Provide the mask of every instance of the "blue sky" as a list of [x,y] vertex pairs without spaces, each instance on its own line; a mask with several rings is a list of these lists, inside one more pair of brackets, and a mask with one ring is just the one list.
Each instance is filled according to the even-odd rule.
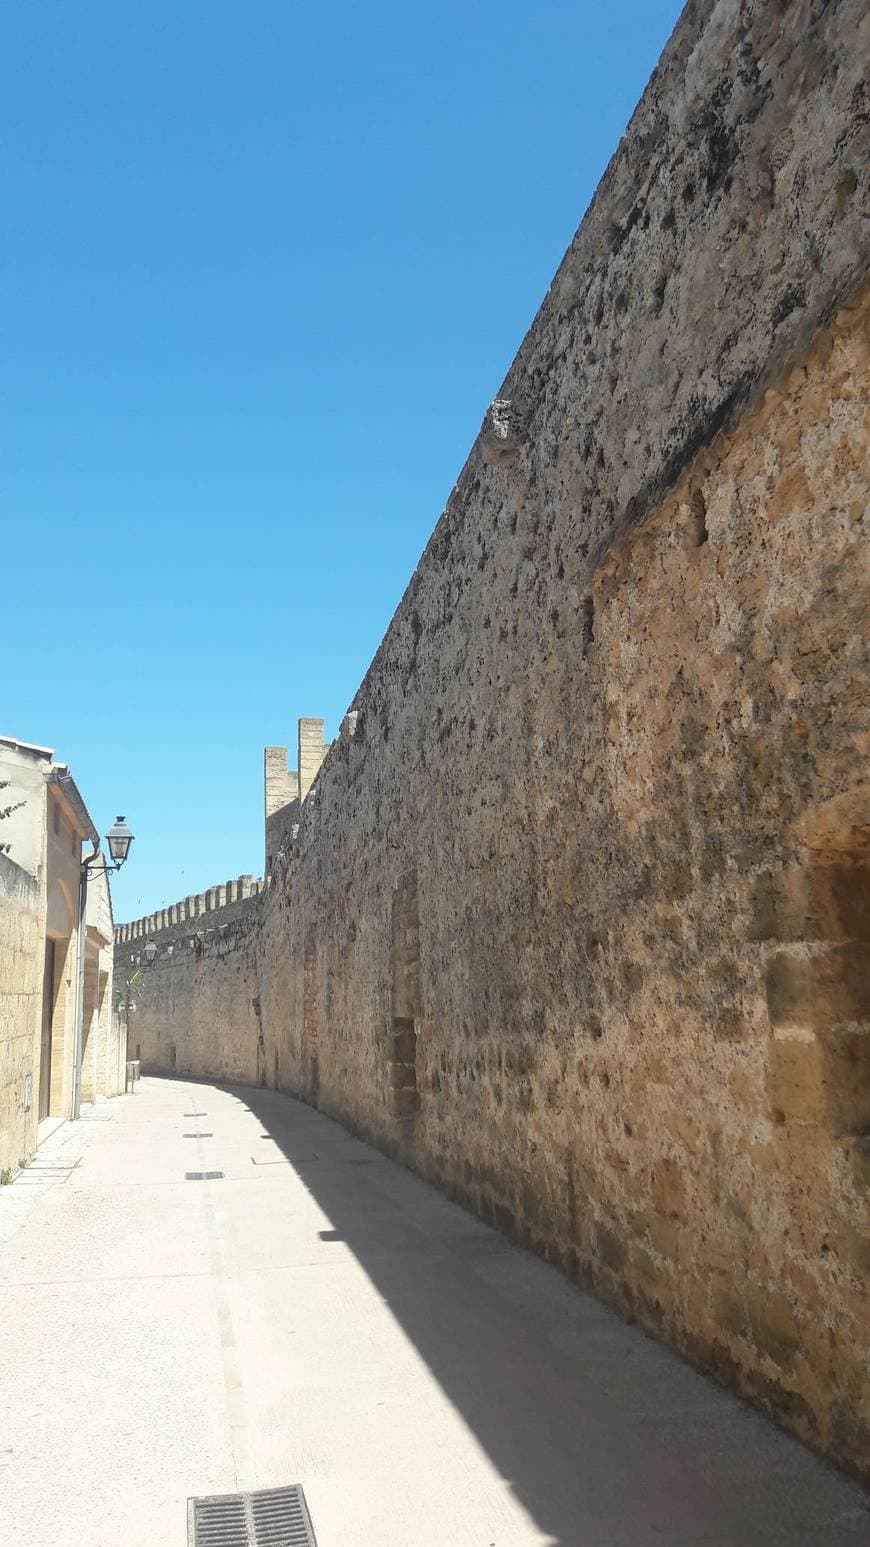
[[262,746],[293,742],[298,715],[324,714],[331,736],[383,634],[477,432],[681,9],[671,1],[443,0],[431,7],[400,0],[146,0],[8,0],[0,11],[1,195],[5,232],[0,257],[0,471],[3,644],[0,732],[52,746],[71,766],[100,829],[123,810],[138,839],[114,890],[116,919],[130,918],[237,874],[262,871]]

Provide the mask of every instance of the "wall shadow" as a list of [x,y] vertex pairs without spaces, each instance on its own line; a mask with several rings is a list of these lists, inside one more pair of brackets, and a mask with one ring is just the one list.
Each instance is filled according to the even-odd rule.
[[291,1096],[271,1090],[203,1080],[229,1092],[247,1107],[291,1164],[309,1193],[330,1222],[320,1239],[345,1242],[456,1410],[551,1547],[637,1547],[657,1541],[675,1547],[703,1542],[744,1547],[778,1542],[856,1542],[855,1521],[868,1522],[864,1493],[739,1399],[719,1389],[671,1352],[422,1180],[322,1113]]

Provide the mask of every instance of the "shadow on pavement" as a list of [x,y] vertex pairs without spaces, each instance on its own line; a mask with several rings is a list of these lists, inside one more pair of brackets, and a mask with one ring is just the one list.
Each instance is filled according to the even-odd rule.
[[755,1547],[856,1544],[870,1540],[870,1508],[862,1491],[736,1398],[712,1385],[679,1358],[439,1193],[436,1189],[301,1101],[270,1089],[221,1086],[246,1105],[286,1156],[329,1222],[320,1239],[346,1243],[453,1405],[545,1539],[556,1547],[702,1547]]

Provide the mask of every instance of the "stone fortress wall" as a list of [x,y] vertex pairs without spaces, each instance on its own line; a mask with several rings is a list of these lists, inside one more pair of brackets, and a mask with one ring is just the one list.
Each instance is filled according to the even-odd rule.
[[245,911],[262,889],[263,881],[250,875],[245,875],[210,888],[202,893],[188,896],[180,901],[134,921],[117,926],[115,933],[116,943],[145,944],[147,940],[157,935],[166,936],[169,931],[181,938],[190,932],[190,926],[200,921],[198,928],[219,927]]
[[[192,922],[158,931],[151,936],[158,950],[150,963],[133,942],[116,942],[116,984],[121,985],[120,1019],[128,1024],[127,1040],[128,1058],[140,1059],[145,1072],[210,1077],[255,1084],[264,1083],[264,1064],[256,1010],[257,962],[250,949],[256,924],[258,896],[254,894],[242,909],[215,910],[208,917],[208,929],[192,932]],[[126,1009],[124,985],[129,981],[130,1011]]]
[[828,1454],[866,1474],[870,1465],[870,972],[870,837],[867,510],[867,121],[863,72],[870,22],[861,0],[690,0],[485,424],[336,741],[297,810],[263,891],[225,926],[157,951],[152,1009],[138,1018],[145,1068],[167,1067],[166,1026],[173,1028],[176,1068],[271,1084],[317,1103],[574,1276]]
[[[259,905],[278,867],[284,866],[298,830],[301,807],[317,775],[327,748],[322,717],[299,719],[297,768],[289,769],[287,747],[264,748],[264,807],[265,879],[244,875],[119,927],[115,930],[117,981],[121,988],[119,1014],[130,1022],[127,1035],[128,1057],[144,1059],[149,1070],[259,1082],[265,1079],[265,1045],[258,1010],[256,958],[251,954],[251,941],[260,921]],[[157,949],[150,963],[143,950],[150,940]],[[122,988],[129,981],[129,996]]]
[[298,720],[298,768],[289,770],[287,747],[265,747],[264,759],[265,880],[246,874],[193,895],[138,919],[118,926],[115,932],[116,942],[135,946],[159,935],[164,945],[170,936],[182,938],[190,934],[190,925],[197,920],[200,931],[223,927],[249,910],[251,903],[262,891],[275,864],[281,860],[294,839],[294,828],[298,826],[301,804],[313,784],[327,750],[323,718],[309,718]]
[[[215,962],[221,962],[244,936],[246,924],[259,901],[264,882],[246,874],[115,929],[115,975],[117,1012],[126,1030],[127,1057],[141,1059],[151,1071],[174,1072],[247,1080],[257,1078],[257,1062],[233,1054],[234,1032],[225,1012],[218,1018],[209,1018]],[[152,941],[158,950],[149,963],[143,948]],[[198,970],[207,941],[206,970]],[[237,1040],[245,1047],[244,1031]],[[247,1028],[249,1015],[240,1019]]]
[[273,746],[264,749],[265,858],[264,876],[268,880],[279,857],[293,841],[300,818],[301,806],[318,772],[327,748],[324,738],[324,719],[308,717],[298,720],[297,769],[288,769],[288,748]]

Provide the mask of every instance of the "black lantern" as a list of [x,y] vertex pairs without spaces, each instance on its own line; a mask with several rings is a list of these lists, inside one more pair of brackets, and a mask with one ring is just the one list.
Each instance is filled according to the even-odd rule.
[[127,825],[123,816],[118,816],[115,823],[106,834],[106,838],[112,859],[118,867],[125,862],[134,836]]
[[149,940],[144,947],[143,952],[147,963],[150,965],[157,953],[157,947],[154,941]]

